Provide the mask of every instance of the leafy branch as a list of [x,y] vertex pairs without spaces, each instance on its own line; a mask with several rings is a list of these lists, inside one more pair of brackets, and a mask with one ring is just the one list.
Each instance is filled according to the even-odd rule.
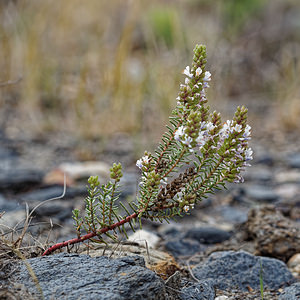
[[[135,163],[141,172],[141,177],[138,194],[134,202],[124,205],[119,199],[119,183],[122,176],[122,164],[113,164],[110,175],[110,182],[101,185],[97,176],[91,176],[88,181],[88,194],[85,200],[85,213],[82,217],[79,210],[75,209],[72,213],[77,234],[76,238],[54,245],[45,251],[43,255],[47,255],[58,249],[88,240],[103,242],[103,234],[116,240],[116,229],[123,233],[127,236],[125,224],[129,225],[134,232],[136,220],[141,224],[141,218],[159,221],[168,221],[173,218],[189,212],[198,202],[216,189],[224,188],[227,182],[243,182],[242,172],[252,158],[252,150],[247,146],[251,136],[250,127],[247,123],[247,110],[244,106],[238,107],[233,119],[222,123],[220,113],[214,112],[210,113],[207,103],[206,90],[209,86],[211,75],[205,68],[206,62],[206,47],[201,45],[195,45],[192,67],[187,66],[183,72],[186,77],[184,83],[180,85],[180,91],[177,99],[177,104],[170,118],[170,124],[160,143],[154,153],[147,152]],[[126,212],[123,216],[119,214],[120,207]]]

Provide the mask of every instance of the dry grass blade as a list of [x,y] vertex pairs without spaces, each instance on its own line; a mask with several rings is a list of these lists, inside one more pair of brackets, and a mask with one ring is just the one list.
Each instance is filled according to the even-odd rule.
[[20,77],[14,80],[10,80],[5,82],[0,82],[0,87],[2,87],[18,84],[23,78],[21,75]]
[[56,200],[61,199],[65,196],[66,190],[66,175],[64,175],[64,188],[62,194],[62,195],[47,200],[37,205],[32,209],[30,213],[29,212],[28,206],[26,203],[26,218],[22,232],[18,238],[15,242],[14,245],[16,248],[20,248],[22,241],[29,226],[32,219],[32,216],[35,210],[46,203]]

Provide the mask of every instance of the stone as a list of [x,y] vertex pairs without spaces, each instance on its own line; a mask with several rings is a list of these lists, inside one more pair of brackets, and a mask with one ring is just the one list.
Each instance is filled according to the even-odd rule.
[[160,239],[157,235],[153,233],[142,229],[143,230],[138,230],[127,238],[129,239],[127,240],[138,243],[140,245],[146,246],[151,248],[155,248],[160,240]]
[[110,166],[107,164],[103,162],[99,161],[88,161],[84,162],[78,162],[64,163],[58,166],[58,169],[67,174],[70,178],[74,180],[85,179],[92,175],[98,175],[101,182],[101,179],[105,179],[109,178],[109,172]]
[[158,274],[164,279],[166,279],[173,275],[175,272],[181,269],[175,260],[173,256],[166,252],[148,248],[144,245],[136,245],[136,243],[126,242],[126,244],[120,243],[116,243],[100,244],[93,247],[95,249],[88,249],[79,252],[82,254],[87,254],[92,257],[97,257],[105,255],[111,258],[119,258],[125,256],[133,256],[137,255],[141,256],[144,260],[147,268],[154,271]]
[[287,266],[292,268],[293,267],[294,267],[300,264],[300,253],[296,253],[298,254],[293,255],[289,260],[287,263]]
[[214,300],[215,298],[215,293],[214,288],[212,283],[210,282],[200,281],[202,282],[193,283],[192,285],[182,288],[180,292],[179,297],[181,300],[188,300],[192,299],[199,300]]
[[287,159],[287,163],[289,167],[294,168],[300,168],[300,153],[296,153],[292,155],[290,155]]
[[[297,195],[300,195],[300,185],[298,184],[293,184],[285,183],[287,184],[283,184],[279,185],[276,189],[276,193],[280,196],[281,199],[286,199],[290,200],[293,199],[297,199]],[[279,201],[279,203],[281,202],[283,201]]]
[[284,287],[294,282],[295,280],[290,272],[282,261],[272,258],[262,257],[258,257],[243,251],[233,252],[235,251],[223,251],[221,252],[215,252],[210,255],[207,260],[193,268],[193,273],[196,278],[200,280],[211,281],[215,288],[222,290],[235,289],[246,291],[250,288],[256,290],[260,290],[260,271],[262,265],[264,287],[267,289],[279,289],[280,287]]
[[169,223],[171,224],[165,223],[167,224],[163,224],[158,228],[158,232],[163,238],[167,239],[170,238],[174,238],[180,236],[181,236],[182,231],[182,227],[181,227],[177,224]]
[[279,195],[270,187],[258,185],[250,185],[246,187],[246,195],[250,198],[255,201],[262,202],[274,202],[278,200],[279,199]]
[[[63,186],[54,185],[56,186],[52,186],[43,188],[25,193],[19,195],[19,199],[23,201],[23,202],[44,201],[49,199],[56,198],[61,196],[63,192]],[[64,196],[63,199],[69,198],[73,198],[77,196],[82,196],[87,195],[87,192],[86,187],[82,186],[83,187],[68,187]]]
[[279,300],[299,300],[300,298],[300,282],[296,282],[298,283],[295,283],[290,286],[285,288],[283,292],[284,293],[281,293],[278,299]]
[[278,183],[298,183],[299,185],[300,181],[300,171],[298,170],[287,170],[289,171],[285,171],[277,172],[275,175],[275,181]]
[[171,253],[174,257],[183,256],[191,256],[200,251],[205,249],[205,247],[200,245],[200,243],[195,240],[174,238],[165,242],[164,246],[167,251]]
[[271,181],[274,174],[273,173],[271,169],[267,168],[264,166],[257,166],[256,164],[255,168],[248,168],[245,172],[243,176],[245,180],[245,181],[249,181],[253,182],[262,183],[260,182],[266,183]]
[[0,191],[2,191],[7,190],[16,192],[17,191],[21,191],[30,188],[32,188],[40,184],[41,184],[43,178],[43,174],[42,172],[37,170],[23,169],[12,169],[8,170],[2,170],[0,173]]
[[188,230],[187,231],[182,238],[186,238],[195,240],[202,244],[212,244],[221,243],[226,240],[227,240],[231,237],[230,233],[224,230],[212,227],[195,227],[197,228],[192,228]]
[[219,212],[224,219],[224,221],[236,224],[238,224],[246,222],[248,218],[248,213],[249,209],[247,207],[245,210],[245,208],[229,206],[219,206],[221,207],[216,207],[216,212]]
[[300,279],[300,253],[297,253],[291,257],[287,263],[287,265],[292,273],[295,277],[299,277]]
[[263,206],[265,207],[256,208],[251,210],[248,215],[248,220],[246,224],[246,231],[249,239],[254,240],[255,244],[256,252],[258,255],[271,256],[282,260],[286,262],[293,255],[300,252],[300,224],[289,219],[283,216],[281,212],[277,210],[272,206]]
[[[31,267],[36,277],[42,292],[45,299],[66,299],[71,300],[84,299],[111,299],[115,300],[128,299],[165,299],[165,286],[163,280],[152,271],[145,268],[145,262],[140,256],[124,257],[117,259],[110,259],[104,256],[100,257],[92,258],[87,255],[70,254],[62,253],[54,255],[29,259],[26,261]],[[34,297],[41,297],[41,294],[27,269],[26,263],[20,263],[14,272],[10,279],[11,282],[23,284]]]
[[276,161],[276,160],[271,154],[267,153],[263,153],[259,155],[255,158],[255,160],[257,164],[261,164],[269,166],[273,166]]
[[20,209],[22,210],[16,210],[4,213],[4,214],[0,219],[0,229],[6,232],[10,229],[14,228],[16,225],[20,224],[20,228],[22,226],[26,218],[26,213],[25,209]]
[[2,195],[0,193],[0,212],[6,211],[5,212],[21,209],[20,208],[20,204],[16,201],[12,199],[7,199]]
[[[37,207],[34,211],[33,215],[39,217],[53,217],[57,219],[61,222],[62,222],[67,219],[72,217],[72,207],[65,205],[65,203],[61,201],[51,201]],[[31,206],[30,204],[30,210],[34,209],[37,206]]]

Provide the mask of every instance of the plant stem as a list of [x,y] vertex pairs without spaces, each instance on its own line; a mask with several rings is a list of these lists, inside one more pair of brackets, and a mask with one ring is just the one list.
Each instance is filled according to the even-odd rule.
[[138,213],[134,213],[129,216],[128,216],[124,219],[109,226],[103,228],[98,231],[89,233],[83,236],[69,240],[64,242],[58,243],[52,246],[45,251],[42,255],[43,256],[49,255],[50,254],[56,250],[74,244],[79,243],[92,238],[96,236],[107,232],[121,226],[126,223],[130,222],[131,220],[136,218],[138,215]]

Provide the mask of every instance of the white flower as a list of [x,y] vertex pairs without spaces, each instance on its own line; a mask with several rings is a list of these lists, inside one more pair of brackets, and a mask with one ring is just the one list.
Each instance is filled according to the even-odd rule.
[[245,152],[245,161],[252,160],[253,158],[253,150],[251,148],[247,148]]
[[208,122],[206,126],[206,129],[209,131],[213,130],[215,127],[215,126],[212,122]]
[[219,134],[221,138],[228,138],[229,133],[231,129],[231,122],[232,121],[228,120],[223,124],[223,126],[220,131]]
[[245,128],[245,130],[243,136],[243,140],[249,140],[251,139],[250,134],[251,136],[251,126],[247,124]]
[[182,143],[188,146],[191,146],[191,142],[194,140],[189,136],[187,136],[187,138],[186,136],[184,140],[182,140]]
[[193,76],[192,72],[191,74],[190,72],[190,68],[188,65],[183,72],[183,74],[189,77],[190,78],[194,77]]
[[197,76],[200,76],[202,73],[202,69],[199,67],[198,67],[195,72]]
[[233,129],[237,132],[239,133],[240,131],[241,133],[242,125],[236,124]]
[[150,156],[145,155],[147,156],[143,156],[141,159],[137,160],[136,165],[139,169],[142,169],[143,166],[149,163],[150,158],[148,157]]
[[175,140],[180,141],[182,136],[184,135],[185,126],[184,128],[184,126],[180,126],[175,133],[174,138]]
[[211,74],[208,70],[207,72],[206,70],[205,75],[203,79],[203,81],[205,81],[206,82],[211,80]]
[[142,159],[138,159],[140,160],[137,160],[136,165],[139,169],[141,169],[143,165],[142,163]]
[[244,182],[244,178],[239,174],[237,174],[235,178],[234,183],[243,183]]
[[200,148],[204,146],[206,142],[205,137],[203,133],[204,132],[199,132],[199,134],[197,138],[196,137],[197,146],[201,147]]
[[203,88],[209,88],[210,87],[208,83],[209,82],[204,82],[203,84]]
[[187,212],[191,209],[190,208],[188,205],[185,205],[183,208],[184,211]]
[[194,204],[188,204],[190,205],[185,205],[183,208],[183,209],[185,212],[189,212],[189,210],[194,208]]
[[188,85],[190,83],[190,79],[189,78],[185,78],[185,84]]

